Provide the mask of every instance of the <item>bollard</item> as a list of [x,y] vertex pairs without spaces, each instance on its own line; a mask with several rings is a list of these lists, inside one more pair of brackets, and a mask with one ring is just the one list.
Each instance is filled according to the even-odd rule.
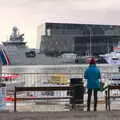
[[[70,100],[70,104],[72,105],[72,109],[75,109],[76,111],[76,105],[81,105],[79,106],[83,105],[84,101],[84,90],[83,79],[81,78],[71,78],[70,81],[71,90],[70,94],[72,97]],[[79,108],[82,110],[83,110],[83,107]]]

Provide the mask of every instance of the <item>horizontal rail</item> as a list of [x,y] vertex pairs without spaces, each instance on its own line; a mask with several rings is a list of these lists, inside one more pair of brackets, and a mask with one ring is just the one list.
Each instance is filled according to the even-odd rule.
[[36,98],[32,97],[28,97],[24,98],[26,97],[22,98],[18,98],[17,96],[17,100],[42,100],[55,99],[68,99],[72,98],[72,96],[62,97],[56,97],[51,96],[47,97],[42,97]]
[[[25,75],[30,74],[83,74],[83,71],[79,71],[81,72],[48,72],[38,73],[40,72],[36,73],[32,73],[30,72],[26,73],[22,72],[18,72],[17,73],[15,72],[11,73],[7,72],[9,73],[5,72],[6,73],[2,72],[2,74],[27,74]],[[110,72],[106,71],[102,72],[101,70],[101,73],[110,74],[119,74],[119,72],[115,72],[117,71],[113,72],[115,71],[108,71]]]
[[71,87],[67,86],[53,86],[55,87],[49,86],[45,86],[47,87],[15,87],[15,90],[16,92],[21,91],[53,91],[66,90],[70,90]]
[[108,96],[111,98],[120,98],[120,96]]
[[[82,74],[84,73],[81,71],[79,72],[52,72],[40,73],[23,73],[21,72],[19,73],[20,72],[14,74]],[[13,74],[15,73],[3,73],[2,71],[2,74]]]
[[108,89],[112,89],[110,90],[115,89],[120,89],[120,86],[108,86]]

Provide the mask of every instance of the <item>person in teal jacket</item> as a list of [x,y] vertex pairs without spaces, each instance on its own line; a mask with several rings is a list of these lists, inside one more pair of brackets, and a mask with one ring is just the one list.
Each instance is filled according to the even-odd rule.
[[87,81],[88,97],[87,104],[87,111],[90,111],[90,105],[91,101],[92,91],[94,92],[94,111],[97,111],[97,92],[100,87],[100,83],[101,75],[99,68],[96,66],[96,62],[94,58],[91,58],[89,65],[89,67],[85,70],[84,75],[84,77]]

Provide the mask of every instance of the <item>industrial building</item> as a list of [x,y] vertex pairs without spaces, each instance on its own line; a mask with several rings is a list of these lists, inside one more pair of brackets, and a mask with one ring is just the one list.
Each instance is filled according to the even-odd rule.
[[[62,53],[76,53],[81,56],[90,55],[99,56],[97,55],[102,54],[113,51],[113,47],[117,46],[120,41],[120,26],[118,25],[105,25],[87,24],[83,24],[65,23],[45,23],[38,27],[38,41],[37,45],[40,45],[40,51],[41,53],[45,53],[51,55],[55,54],[57,53],[58,55]],[[41,44],[38,44],[39,43]]]

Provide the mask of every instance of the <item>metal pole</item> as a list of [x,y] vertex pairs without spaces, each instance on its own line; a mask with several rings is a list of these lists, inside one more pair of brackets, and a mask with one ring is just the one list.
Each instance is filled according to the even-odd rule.
[[92,44],[91,41],[92,43],[91,38],[92,36],[91,35],[92,31],[91,33],[91,29],[88,25],[87,27],[89,31],[89,54],[91,57],[92,53]]
[[89,30],[90,34],[90,57],[91,55],[91,51],[92,53],[91,48],[91,29],[89,29],[90,31]]
[[111,110],[110,103],[111,105],[110,100],[110,88],[108,86],[108,107],[109,111]]
[[16,112],[16,88],[15,86],[14,93],[14,112]]

